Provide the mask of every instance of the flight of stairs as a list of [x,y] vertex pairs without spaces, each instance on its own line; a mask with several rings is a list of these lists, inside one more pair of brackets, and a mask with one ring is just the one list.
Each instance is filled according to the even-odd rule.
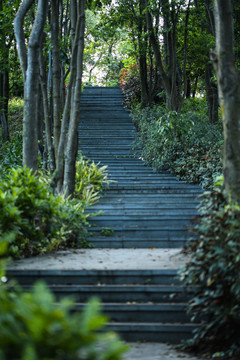
[[[103,210],[103,214],[92,220],[93,225],[91,231],[94,235],[89,239],[96,247],[115,248],[143,248],[147,247],[168,248],[177,248],[183,246],[190,234],[187,227],[191,227],[190,220],[194,218],[197,214],[196,208],[199,202],[197,196],[203,191],[200,187],[179,181],[171,174],[167,172],[158,173],[145,165],[143,161],[133,156],[132,145],[137,136],[136,130],[127,111],[122,107],[123,97],[119,88],[94,88],[90,87],[85,89],[82,95],[82,104],[79,129],[79,146],[85,156],[102,165],[108,165],[109,179],[114,181],[104,195],[98,204],[94,206],[93,210]],[[108,236],[104,236],[104,228],[112,229]]]
[[28,290],[34,282],[40,279],[45,281],[58,299],[64,296],[69,296],[77,301],[74,308],[75,311],[82,310],[86,301],[93,296],[101,299],[104,313],[108,315],[111,320],[108,325],[108,330],[112,330],[118,332],[124,340],[133,341],[166,342],[177,343],[181,340],[188,339],[196,325],[190,324],[189,317],[186,313],[186,302],[192,296],[192,292],[188,288],[188,292],[176,278],[177,274],[175,270],[83,270],[76,271],[70,270],[8,270],[8,277],[18,279],[24,290]]
[[[163,171],[158,173],[144,164],[142,160],[133,156],[132,143],[138,136],[128,112],[122,107],[123,97],[119,88],[90,87],[83,89],[79,130],[79,147],[85,156],[102,165],[108,165],[109,178],[113,181],[100,200],[90,211],[103,210],[103,214],[91,219],[91,236],[88,240],[97,248],[141,248],[181,248],[189,237],[188,229],[191,225],[191,220],[197,215],[198,195],[202,193],[201,188],[177,180],[175,176]],[[186,312],[186,303],[192,295],[192,289],[187,291],[176,277],[178,269],[162,270],[144,269],[144,262],[141,270],[134,269],[134,262],[125,270],[103,270],[94,270],[94,262],[92,270],[40,270],[8,270],[8,276],[19,280],[26,290],[35,280],[42,279],[46,281],[58,298],[65,296],[73,296],[76,300],[75,310],[80,310],[91,296],[97,296],[103,301],[103,309],[110,317],[109,328],[118,332],[128,341],[144,340],[158,342],[179,342],[190,337],[197,324],[192,324]]]

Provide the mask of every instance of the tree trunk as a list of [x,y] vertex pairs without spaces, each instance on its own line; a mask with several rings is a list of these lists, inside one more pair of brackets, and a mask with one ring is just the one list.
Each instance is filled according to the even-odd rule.
[[24,107],[23,130],[23,165],[34,170],[38,170],[38,122],[37,105],[39,93],[39,53],[42,34],[47,14],[48,2],[47,0],[39,0],[37,8],[36,16],[31,33],[28,46],[28,53],[26,49],[23,27],[24,25],[24,18],[33,1],[24,1],[20,7],[15,19],[14,26],[15,24],[15,33],[17,41],[20,60],[24,77]]
[[[63,113],[59,146],[56,161],[56,172],[54,177],[53,186],[59,194],[67,191],[67,194],[73,193],[75,186],[75,159],[77,148],[76,140],[77,138],[77,127],[79,119],[81,87],[81,79],[83,56],[85,21],[85,13],[84,8],[85,0],[81,0],[81,4],[79,4],[81,11],[81,15],[78,17],[75,32],[73,48],[70,67],[70,76],[67,88],[66,100]],[[69,113],[71,108],[71,114]],[[69,116],[70,118],[70,124],[69,121]]]
[[139,57],[140,82],[141,90],[141,103],[142,107],[145,107],[149,105],[148,87],[147,76],[147,65],[146,52],[147,54],[146,47],[146,42],[143,38],[143,33],[144,35],[143,28],[144,28],[143,23],[143,18],[144,0],[140,0],[139,7],[141,19],[139,17],[138,36]]
[[61,127],[61,112],[62,108],[61,101],[61,73],[59,55],[59,43],[58,39],[59,33],[59,0],[51,0],[51,34],[52,56],[52,90],[53,112],[53,125],[54,141],[54,145],[56,153],[58,149]]
[[212,66],[210,63],[206,62],[205,67],[205,77],[206,89],[208,108],[208,112],[209,122],[212,123],[218,123],[218,93],[216,84],[213,82],[212,77],[213,77]]
[[66,196],[72,196],[74,192],[75,188],[75,172],[76,174],[75,166],[77,153],[78,137],[78,127],[80,112],[80,104],[82,85],[83,62],[84,44],[85,20],[85,0],[79,0],[78,20],[80,23],[79,30],[76,34],[77,53],[76,70],[76,79],[74,93],[73,103],[73,107],[71,113],[67,143],[65,154],[64,181],[63,185]]
[[43,106],[45,129],[45,133],[46,141],[45,148],[47,149],[47,153],[49,158],[49,169],[52,174],[55,169],[55,162],[54,149],[52,141],[51,126],[49,107],[47,89],[47,85],[46,68],[44,60],[43,55],[44,54],[40,53],[40,78],[41,90],[43,102]]
[[218,83],[219,99],[222,112],[224,131],[224,159],[223,163],[225,186],[228,196],[229,202],[240,204],[240,125],[240,76],[236,69],[234,62],[234,55],[233,44],[234,40],[233,31],[232,5],[230,0],[215,0],[215,12],[216,34],[216,54],[212,54],[212,59],[217,73]]
[[24,20],[27,13],[31,7],[34,1],[35,0],[26,0],[24,1],[23,1],[19,8],[15,18],[14,21],[14,31],[16,39],[17,44],[17,48],[19,56],[20,63],[23,75],[24,81],[25,81],[27,66],[27,49],[25,41],[24,28]]
[[[11,39],[8,45],[6,42],[6,32],[3,26],[0,29],[0,44],[1,54],[0,59],[1,57],[0,68],[0,114],[1,118],[2,136],[2,142],[8,141],[10,137],[9,135],[8,120],[8,113],[9,91],[9,51],[10,45],[12,40]],[[0,2],[0,12],[4,11],[3,10],[3,4],[2,0]],[[2,24],[4,25],[4,19]]]
[[2,142],[7,142],[10,138],[9,134],[8,119],[8,112],[9,92],[9,75],[8,70],[2,71],[4,72],[0,72],[0,114],[1,118],[2,136]]
[[[167,53],[165,59],[167,62],[166,67],[168,67],[168,74],[164,69],[160,47],[159,41],[154,31],[152,16],[149,10],[146,11],[147,26],[155,58],[156,65],[164,88],[166,93],[166,105],[168,109],[178,111],[180,102],[179,101],[179,94],[178,94],[176,81],[177,77],[177,69],[176,46],[176,23],[171,24],[171,28],[165,16],[165,22],[164,26],[166,35],[165,33],[164,39],[165,39],[164,43]],[[148,0],[145,0],[145,7],[148,8]],[[166,0],[164,3],[164,8],[168,4]],[[168,9],[164,11],[168,11]]]

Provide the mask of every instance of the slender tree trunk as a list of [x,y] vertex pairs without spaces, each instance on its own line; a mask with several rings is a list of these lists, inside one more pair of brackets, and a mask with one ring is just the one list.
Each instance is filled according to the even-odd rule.
[[[75,118],[76,122],[73,122],[74,117],[72,116],[77,116],[73,110],[74,101],[74,97],[77,91],[79,95],[79,99],[76,99],[76,103],[78,100],[80,106],[79,80],[79,71],[82,69],[78,69],[79,61],[81,62],[81,58],[83,54],[84,39],[85,19],[85,13],[83,10],[82,17],[78,17],[75,32],[73,48],[71,61],[70,68],[70,76],[67,87],[67,91],[65,104],[63,114],[61,128],[61,132],[59,146],[57,155],[56,160],[56,169],[53,186],[58,193],[64,193],[66,190],[70,193],[71,189],[73,189],[73,185],[71,184],[70,188],[67,190],[68,186],[67,179],[64,184],[65,173],[65,169],[66,165],[64,151],[69,161],[68,168],[70,172],[71,166],[75,167],[75,161],[71,161],[71,157],[74,152],[72,149],[70,149],[71,145],[69,141],[70,137],[72,140],[77,134],[77,124],[79,120],[78,118]],[[71,133],[70,130],[69,119],[70,115],[72,124]],[[82,4],[80,5],[84,8],[85,0],[81,0]],[[68,177],[68,181],[70,182],[71,176],[69,173]],[[66,153],[71,150],[71,155]],[[76,143],[73,143],[73,147],[76,147]],[[75,125],[75,135],[73,129]],[[79,108],[74,109],[79,111]],[[66,146],[67,143],[67,149],[65,152]],[[76,83],[76,78],[77,80],[78,86]],[[81,45],[81,49],[78,47]],[[81,31],[83,34],[80,35]],[[71,116],[70,113],[70,108],[71,110]],[[81,93],[81,87],[80,90]]]
[[[168,109],[178,111],[180,102],[179,101],[179,94],[178,94],[176,81],[177,77],[177,70],[176,47],[176,24],[173,23],[172,26],[173,30],[170,31],[168,27],[168,23],[165,18],[165,24],[164,26],[167,32],[165,35],[165,46],[167,53],[165,56],[165,60],[169,62],[166,64],[168,67],[168,74],[165,70],[163,65],[162,58],[159,41],[154,31],[152,16],[149,10],[146,10],[146,14],[147,26],[155,58],[156,65],[158,69],[161,80],[166,93],[166,105]],[[145,8],[148,9],[148,0],[145,0]],[[169,3],[164,0],[164,7]],[[168,9],[164,11],[168,11]]]
[[2,137],[2,142],[5,142],[9,140],[10,136],[9,137],[8,117],[8,112],[9,92],[9,75],[8,70],[4,70],[6,71],[0,72],[0,115],[1,119]]
[[31,7],[34,1],[35,0],[26,0],[24,1],[23,1],[19,8],[15,18],[14,21],[14,31],[16,39],[17,44],[17,48],[19,56],[20,63],[23,75],[25,81],[28,60],[27,59],[27,49],[25,40],[24,29],[24,20],[27,13]]
[[[0,112],[2,132],[2,142],[8,141],[10,137],[9,135],[8,120],[8,113],[9,91],[9,50],[10,44],[12,40],[11,39],[9,45],[6,44],[6,34],[3,25],[0,29],[0,46],[1,50],[0,67]],[[3,1],[1,0],[0,3],[0,13],[3,9]],[[4,25],[4,19],[3,22]]]
[[[206,92],[208,109],[209,123],[218,123],[218,107],[219,103],[218,102],[217,87],[212,80],[213,74],[213,69],[211,64],[210,64],[208,59],[205,63],[205,78]],[[203,17],[197,0],[195,0],[195,5],[197,9],[199,15],[201,19],[201,28],[204,33],[206,29],[208,33],[215,37],[214,16],[212,6],[212,0],[204,0],[205,12],[207,22]]]
[[213,72],[212,65],[207,62],[206,61],[205,68],[205,75],[206,91],[207,95],[208,111],[209,122],[212,123],[218,123],[218,96],[217,85],[213,82],[212,77],[213,79]]
[[51,126],[48,98],[47,89],[47,81],[46,68],[44,58],[42,52],[40,54],[40,78],[41,90],[43,102],[43,108],[45,124],[45,132],[46,142],[45,147],[47,151],[49,158],[49,169],[52,174],[55,169],[55,162],[54,149],[52,141]]
[[222,112],[224,131],[224,159],[223,163],[225,186],[228,195],[229,201],[240,205],[240,126],[240,75],[235,66],[233,41],[234,43],[233,28],[232,6],[230,0],[215,0],[215,12],[216,34],[216,53],[211,55],[217,73],[218,83],[219,99]]
[[185,21],[184,41],[184,52],[183,71],[183,100],[187,97],[188,85],[187,71],[186,70],[187,61],[188,43],[188,27],[190,11],[190,0],[189,0],[186,12]]
[[200,77],[196,76],[193,89],[192,93],[192,97],[195,98],[197,90],[198,82],[199,78]]
[[73,104],[73,108],[71,113],[68,136],[67,140],[67,144],[65,152],[64,182],[64,191],[68,197],[73,194],[75,189],[75,175],[76,171],[75,166],[77,153],[78,137],[78,126],[80,114],[80,104],[82,83],[83,61],[84,43],[85,21],[85,0],[79,0],[79,14],[78,21],[80,22],[79,31],[76,35],[77,52],[76,73],[76,79],[74,95]]
[[48,2],[47,0],[39,0],[37,8],[36,16],[31,33],[28,46],[28,52],[26,49],[23,27],[24,23],[24,18],[33,1],[24,1],[20,7],[15,19],[15,33],[17,41],[20,60],[24,77],[24,107],[23,130],[23,165],[28,167],[34,170],[38,170],[38,121],[37,106],[39,91],[39,53],[42,34],[47,14]]
[[59,141],[61,128],[61,113],[62,109],[61,98],[61,74],[59,54],[59,43],[58,39],[59,35],[59,0],[51,0],[51,34],[52,56],[52,90],[53,112],[53,120],[54,144],[56,153],[59,145]]
[[147,66],[146,53],[147,53],[146,49],[147,45],[145,40],[143,38],[143,30],[145,31],[142,20],[143,18],[144,0],[140,0],[139,8],[140,12],[141,19],[139,19],[138,34],[138,38],[139,58],[140,80],[141,92],[141,103],[143,107],[150,105],[149,102],[148,90],[147,73]]

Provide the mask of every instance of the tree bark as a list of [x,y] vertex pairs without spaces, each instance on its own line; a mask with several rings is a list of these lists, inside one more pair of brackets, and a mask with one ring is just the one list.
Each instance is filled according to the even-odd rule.
[[215,13],[216,35],[216,54],[212,54],[212,59],[217,73],[218,83],[219,99],[222,112],[224,131],[224,158],[223,163],[225,187],[228,195],[229,202],[240,204],[240,125],[240,76],[236,69],[234,62],[234,51],[233,42],[234,44],[233,27],[232,6],[230,0],[215,0]]
[[139,6],[140,14],[138,30],[138,37],[139,57],[139,64],[140,76],[141,96],[141,105],[144,107],[150,105],[149,100],[148,92],[147,71],[146,49],[146,42],[143,38],[143,30],[145,30],[143,24],[143,20],[144,0],[140,0]]
[[24,20],[27,13],[31,7],[34,1],[35,0],[27,0],[23,1],[19,8],[15,18],[14,21],[14,29],[16,40],[18,46],[17,48],[19,56],[20,63],[24,79],[25,80],[27,68],[27,49],[25,41],[24,26]]
[[163,4],[164,14],[164,27],[165,29],[164,44],[166,51],[165,58],[166,64],[165,64],[168,69],[168,74],[165,70],[163,64],[159,41],[156,35],[154,30],[152,16],[148,8],[148,0],[145,0],[146,16],[148,30],[155,58],[156,65],[164,88],[166,93],[166,105],[168,109],[173,110],[179,111],[180,102],[179,95],[177,89],[177,69],[176,46],[176,18],[172,19],[171,28],[168,18],[169,14],[166,12],[170,11],[168,2],[164,0]]
[[[9,140],[10,136],[9,137],[8,116],[9,91],[9,50],[12,40],[11,35],[8,45],[6,42],[6,31],[3,25],[0,29],[0,43],[1,51],[0,74],[0,114],[1,118],[2,136],[2,142],[5,142]],[[4,11],[3,10],[3,1],[1,0],[0,3],[0,12]],[[3,24],[4,26],[4,19]]]
[[[59,194],[67,191],[68,194],[74,191],[75,183],[75,163],[77,131],[77,127],[79,119],[81,87],[80,74],[82,70],[85,22],[85,13],[84,8],[85,0],[81,0],[79,7],[82,9],[81,16],[78,17],[75,32],[73,48],[70,66],[70,76],[67,87],[67,91],[61,126],[61,131],[58,151],[56,159],[56,170],[53,183],[53,186]],[[71,146],[70,142],[72,138],[73,143]],[[75,97],[77,92],[79,98]],[[75,104],[77,107],[73,108]],[[68,169],[66,172],[66,165]],[[71,114],[69,113],[71,108]],[[73,133],[75,128],[75,134]],[[74,4],[75,0],[73,0]]]
[[206,92],[207,96],[208,112],[209,122],[212,123],[218,123],[218,95],[217,86],[212,79],[213,77],[213,68],[211,64],[207,61],[206,60],[205,69],[205,74]]
[[59,50],[59,43],[58,39],[59,33],[59,0],[51,0],[51,34],[52,56],[52,90],[53,112],[53,123],[54,143],[56,154],[58,149],[61,127],[61,112],[62,108],[61,99],[61,73],[59,55],[60,57]]
[[52,141],[51,126],[49,107],[47,89],[47,83],[46,68],[43,55],[41,51],[40,56],[40,80],[41,90],[43,102],[43,108],[45,124],[45,131],[46,143],[45,145],[49,159],[49,168],[51,173],[53,173],[55,169],[55,162],[54,149]]
[[64,193],[68,196],[72,196],[74,192],[75,188],[75,175],[76,171],[75,166],[77,153],[78,137],[78,126],[80,114],[80,105],[82,85],[83,62],[84,44],[85,22],[85,0],[79,0],[78,7],[78,22],[80,23],[79,30],[75,35],[76,39],[77,48],[76,71],[76,81],[75,85],[73,103],[73,107],[71,113],[67,143],[65,154],[64,181],[63,185]]
[[48,2],[47,0],[39,0],[35,19],[31,33],[28,46],[28,52],[26,48],[23,29],[24,23],[24,18],[33,1],[29,1],[25,0],[20,7],[15,19],[14,24],[15,33],[17,41],[20,60],[24,77],[24,107],[23,130],[23,165],[34,170],[38,170],[38,120],[37,107],[39,91],[39,53],[42,34],[47,14]]

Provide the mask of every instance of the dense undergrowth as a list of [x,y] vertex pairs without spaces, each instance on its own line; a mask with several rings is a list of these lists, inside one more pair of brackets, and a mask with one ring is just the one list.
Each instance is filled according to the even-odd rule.
[[[174,111],[170,111],[159,105],[143,109],[139,106],[135,107],[131,112],[133,120],[138,131],[139,137],[135,149],[139,156],[148,164],[159,170],[165,169],[170,171],[175,174],[181,179],[190,183],[199,184],[204,188],[207,189],[213,186],[216,177],[222,174],[222,162],[221,158],[223,139],[221,126],[218,124],[209,124],[205,111],[204,103],[202,99],[185,100],[185,105],[181,115]],[[194,111],[194,103],[198,106],[201,101],[203,108],[200,112]]]
[[239,278],[240,266],[240,207],[229,202],[224,191],[224,182],[222,174],[222,161],[223,133],[221,124],[210,124],[207,115],[207,107],[205,99],[185,99],[181,114],[166,109],[163,105],[154,105],[150,108],[143,108],[135,103],[139,93],[135,96],[132,85],[133,78],[129,85],[125,82],[122,90],[128,89],[126,96],[126,105],[132,104],[131,114],[139,135],[138,141],[135,145],[136,154],[140,157],[149,165],[160,171],[164,169],[175,174],[182,180],[187,182],[201,185],[204,190],[199,208],[200,215],[193,225],[194,238],[189,241],[184,250],[191,255],[191,259],[180,272],[180,276],[187,286],[197,286],[197,293],[187,306],[193,320],[201,318],[203,321],[192,339],[182,347],[195,351],[208,359],[237,360],[240,355],[240,282]]
[[[92,246],[87,242],[89,225],[88,220],[89,215],[85,210],[97,201],[104,186],[108,184],[106,165],[101,167],[89,160],[85,158],[79,153],[76,165],[76,183],[74,197],[73,199],[67,199],[62,196],[54,196],[51,186],[51,177],[49,173],[43,170],[38,172],[37,174],[26,168],[22,168],[22,135],[20,131],[20,124],[16,124],[13,128],[13,117],[10,122],[11,126],[11,133],[15,135],[7,142],[0,147],[0,160],[1,164],[0,173],[0,237],[10,231],[14,232],[15,236],[9,248],[10,254],[13,258],[27,257],[49,252],[55,250],[76,247],[83,247]],[[17,115],[16,123],[21,122],[20,115],[22,103],[14,101],[10,113],[12,117],[15,109]],[[41,168],[41,160],[39,157],[39,164]]]
[[195,241],[190,241],[184,250],[191,255],[191,259],[181,271],[181,277],[187,286],[193,286],[197,285],[197,293],[190,303],[188,309],[193,319],[198,318],[204,318],[205,320],[202,325],[196,332],[194,338],[187,345],[194,349],[199,349],[205,353],[209,352],[214,354],[213,358],[220,359],[239,359],[240,353],[240,280],[239,276],[240,268],[240,206],[228,203],[223,184],[223,178],[220,178],[211,191],[207,191],[203,194],[200,209],[200,217],[194,231],[196,235]]

